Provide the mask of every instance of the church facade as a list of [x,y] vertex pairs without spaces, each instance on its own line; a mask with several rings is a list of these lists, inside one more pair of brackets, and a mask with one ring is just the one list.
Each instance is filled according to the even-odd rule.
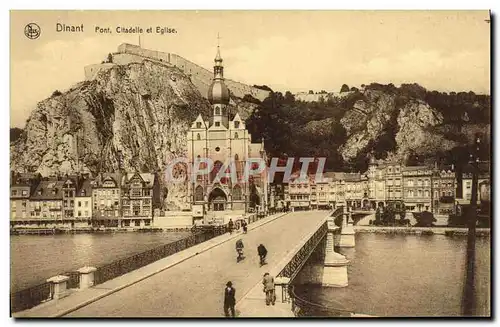
[[[229,109],[230,92],[224,82],[224,69],[218,45],[213,74],[213,80],[208,90],[208,99],[211,105],[211,117],[205,119],[200,114],[193,123],[188,133],[187,140],[187,151],[190,167],[198,166],[202,169],[207,169],[202,161],[201,166],[199,161],[207,158],[213,162],[213,170],[207,174],[194,175],[189,179],[188,198],[193,206],[203,206],[204,212],[214,212],[235,211],[247,212],[253,209],[265,210],[267,206],[267,170],[260,174],[252,176],[248,179],[244,178],[245,167],[249,158],[257,158],[266,159],[263,142],[253,143],[251,136],[245,127],[245,123],[237,113],[233,116]],[[229,165],[229,169],[236,170],[237,180],[225,177],[218,178],[218,174],[221,168],[225,168],[231,160],[235,165]]]

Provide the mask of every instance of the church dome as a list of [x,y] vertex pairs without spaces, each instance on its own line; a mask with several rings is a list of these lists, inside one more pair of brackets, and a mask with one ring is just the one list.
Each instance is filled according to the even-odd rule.
[[210,103],[213,104],[229,104],[230,97],[230,93],[229,90],[223,81],[217,79],[213,81],[209,87],[207,96]]

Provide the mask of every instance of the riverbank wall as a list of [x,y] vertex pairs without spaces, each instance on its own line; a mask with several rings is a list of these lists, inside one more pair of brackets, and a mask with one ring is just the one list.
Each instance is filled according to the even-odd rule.
[[[413,235],[435,235],[458,236],[465,236],[469,233],[467,228],[450,227],[402,227],[380,226],[354,226],[355,233],[369,233],[390,234]],[[476,236],[490,236],[490,228],[476,228]]]

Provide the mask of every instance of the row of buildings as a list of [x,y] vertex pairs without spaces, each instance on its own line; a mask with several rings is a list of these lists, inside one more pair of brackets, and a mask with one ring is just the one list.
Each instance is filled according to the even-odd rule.
[[[289,184],[284,186],[283,203],[293,209],[326,208],[345,206],[367,210],[374,210],[378,207],[383,207],[392,203],[396,208],[404,206],[407,211],[417,212],[428,211],[438,214],[449,214],[454,213],[456,204],[470,204],[472,193],[472,166],[466,166],[458,175],[453,165],[447,166],[405,166],[395,162],[385,162],[371,159],[368,170],[364,173],[325,172],[321,181],[315,181],[315,175],[304,178],[295,177]],[[490,195],[490,184],[489,163],[480,163],[478,195],[478,201],[489,201]]]
[[[48,177],[42,178],[39,174],[11,173],[10,202],[11,206],[10,219],[12,227],[38,227],[55,226],[72,228],[79,227],[144,227],[151,226],[161,204],[159,181],[155,173],[103,173],[94,178],[84,174]],[[325,209],[347,206],[355,209],[372,210],[392,204],[396,208],[404,206],[406,210],[414,212],[429,211],[441,215],[451,214],[455,212],[456,204],[469,204],[472,196],[472,174],[471,167],[465,167],[459,176],[452,166],[441,167],[413,166],[403,166],[399,164],[372,160],[366,173],[324,172],[322,180],[316,181],[314,174],[303,178],[296,176],[288,183],[270,186],[266,201],[261,201],[260,206],[263,210],[286,207],[294,210],[305,209]],[[189,197],[192,207],[206,201],[213,206],[205,204],[205,211],[243,211],[237,204],[244,198],[233,193],[231,199],[213,199],[193,194]],[[489,164],[485,163],[480,166],[478,189],[478,201],[490,201],[490,187]]]
[[84,174],[47,177],[43,178],[39,174],[11,173],[10,202],[10,219],[12,227],[40,227],[56,225],[60,227],[122,227],[134,226],[139,227],[152,225],[153,209],[160,207],[160,193],[158,180],[156,174],[148,173],[103,173],[94,178]]

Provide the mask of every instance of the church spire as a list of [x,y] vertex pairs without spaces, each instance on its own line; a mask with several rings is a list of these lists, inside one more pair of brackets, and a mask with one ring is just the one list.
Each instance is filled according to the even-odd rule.
[[217,51],[216,56],[214,60],[215,63],[214,68],[214,78],[217,79],[223,79],[223,63],[222,65],[223,60],[220,53],[220,36],[218,32],[217,39]]

